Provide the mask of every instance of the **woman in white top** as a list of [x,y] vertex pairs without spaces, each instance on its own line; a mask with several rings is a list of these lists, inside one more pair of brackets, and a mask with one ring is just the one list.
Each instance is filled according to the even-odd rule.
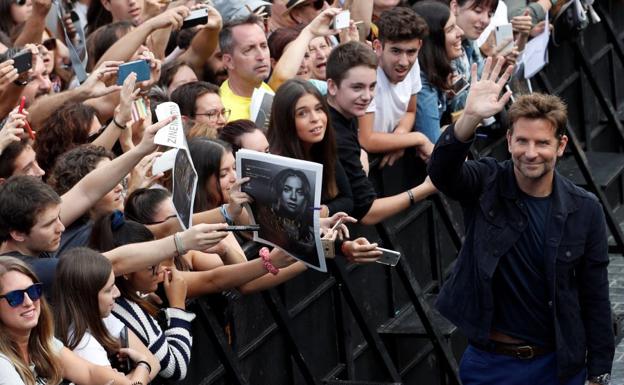
[[127,346],[123,346],[120,336],[126,326],[110,314],[116,299],[121,294],[116,286],[111,262],[98,252],[87,248],[74,248],[62,254],[56,271],[54,297],[54,314],[56,325],[56,335],[66,346],[84,359],[101,366],[112,366],[120,370],[125,369],[118,366],[118,353],[121,347],[129,347],[144,356],[148,365],[152,368],[150,380],[159,372],[159,362],[131,330],[127,332]]
[[[0,260],[0,385],[38,385],[45,384],[56,385],[64,378],[80,385],[129,384],[144,385],[149,381],[147,365],[140,365],[127,377],[107,367],[97,366],[85,361],[63,346],[59,340],[55,339],[53,333],[54,327],[50,310],[43,296],[42,285],[27,265],[16,258],[3,256]],[[140,362],[144,357],[129,349],[123,349],[123,353]]]

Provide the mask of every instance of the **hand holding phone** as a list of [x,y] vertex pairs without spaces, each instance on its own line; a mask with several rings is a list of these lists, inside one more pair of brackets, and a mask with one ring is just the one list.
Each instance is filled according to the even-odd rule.
[[189,16],[184,19],[181,29],[190,28],[199,25],[203,25],[207,24],[208,20],[208,8],[200,8],[190,12]]
[[381,257],[375,262],[379,263],[392,266],[396,266],[400,259],[401,255],[399,252],[392,250],[379,247],[375,249],[382,252],[382,253]]
[[333,20],[331,26],[331,28],[337,30],[342,29],[349,28],[350,22],[350,11],[348,10],[344,10],[336,15]]
[[19,75],[31,69],[32,67],[32,51],[29,49],[24,49],[12,58],[14,62],[13,66],[17,69]]
[[122,85],[125,79],[133,72],[137,75],[136,82],[146,81],[150,79],[151,74],[150,70],[150,66],[147,60],[142,59],[119,65],[118,72],[117,85]]
[[[29,137],[31,140],[35,140],[35,136],[33,131],[27,120],[25,119],[24,121],[25,125],[24,125]],[[20,105],[18,111],[19,114],[23,114],[23,112],[25,104],[25,99],[26,101],[25,95],[21,97]]]
[[496,46],[499,51],[498,55],[505,56],[510,53],[513,49],[514,45],[513,36],[513,29],[512,24],[505,24],[503,25],[496,26],[495,31]]

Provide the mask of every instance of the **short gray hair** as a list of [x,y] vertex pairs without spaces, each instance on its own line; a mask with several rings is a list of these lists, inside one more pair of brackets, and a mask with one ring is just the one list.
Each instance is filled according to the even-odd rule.
[[222,53],[232,53],[234,46],[232,31],[234,27],[242,25],[250,24],[254,24],[260,26],[262,25],[262,18],[256,14],[250,13],[247,17],[234,19],[225,24],[221,30],[219,34],[219,43],[220,49]]

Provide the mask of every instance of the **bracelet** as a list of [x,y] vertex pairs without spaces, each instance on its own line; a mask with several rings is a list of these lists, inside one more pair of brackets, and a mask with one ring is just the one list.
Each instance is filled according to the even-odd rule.
[[259,254],[260,258],[262,259],[264,268],[270,273],[274,275],[276,275],[279,273],[279,269],[274,266],[271,261],[269,249],[266,247],[264,247],[260,249]]
[[125,125],[122,125],[116,121],[115,117],[113,116],[112,122],[119,128],[123,130],[127,129]]
[[181,236],[179,232],[174,234],[174,241],[176,249],[177,252],[179,256],[186,254],[186,250],[185,250]]
[[135,368],[136,367],[140,366],[138,365],[143,365],[148,370],[148,374],[150,374],[152,370],[151,365],[147,362],[143,360],[136,362]]
[[234,225],[234,221],[231,217],[227,211],[226,206],[226,204],[225,204],[220,207],[220,212],[228,225]]
[[407,189],[407,193],[410,201],[410,205],[414,205],[416,202],[413,194],[410,188],[408,191]]

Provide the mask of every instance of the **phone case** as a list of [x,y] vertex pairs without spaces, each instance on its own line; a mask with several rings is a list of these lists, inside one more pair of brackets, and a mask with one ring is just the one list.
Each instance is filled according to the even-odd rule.
[[137,77],[136,82],[145,81],[150,79],[150,69],[149,64],[146,60],[142,59],[131,62],[125,63],[119,66],[117,81],[117,85],[122,85],[124,81],[132,72],[136,73]]

